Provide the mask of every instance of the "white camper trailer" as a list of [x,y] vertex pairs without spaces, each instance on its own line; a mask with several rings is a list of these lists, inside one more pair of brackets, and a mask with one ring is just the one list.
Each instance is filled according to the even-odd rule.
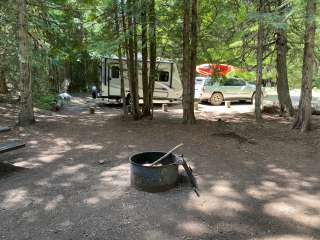
[[[157,80],[155,81],[154,96],[153,94],[155,100],[170,100],[168,101],[180,100],[182,96],[182,85],[176,63],[169,61],[157,61],[156,66],[158,74]],[[101,65],[101,91],[99,95],[100,98],[114,99],[119,100],[121,99],[121,82],[120,75],[119,58],[103,58]],[[130,93],[128,77],[127,61],[123,58],[124,74],[124,80],[125,94],[127,99],[130,98]],[[142,74],[142,61],[138,60],[138,66],[139,96],[141,99],[143,95]]]

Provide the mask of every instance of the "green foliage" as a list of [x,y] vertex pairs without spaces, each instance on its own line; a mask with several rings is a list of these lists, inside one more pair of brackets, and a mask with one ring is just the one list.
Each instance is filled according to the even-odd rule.
[[249,82],[251,82],[255,81],[255,77],[256,73],[252,71],[238,71],[236,72],[232,72],[229,76],[237,77],[245,80]]
[[[117,49],[119,42],[123,42],[124,35],[121,33],[119,40],[115,36],[113,6],[113,0],[28,0],[30,45],[31,49],[33,88],[35,95],[48,95],[49,89],[62,90],[58,88],[65,78],[70,79],[72,89],[76,91],[82,91],[92,84],[98,84],[98,75],[97,71],[100,57],[105,56],[117,55]],[[305,0],[291,0],[285,1],[288,5],[284,12],[270,0],[270,11],[262,14],[256,14],[256,1],[242,0],[238,1],[230,0],[201,0],[199,4],[199,32],[198,63],[224,63],[234,65],[244,70],[236,75],[249,80],[254,80],[256,60],[255,55],[257,21],[263,21],[267,29],[264,66],[264,76],[276,80],[275,62],[274,35],[275,30],[280,28],[288,31],[289,44],[288,59],[288,65],[289,83],[291,87],[299,87],[301,80],[301,72],[302,66]],[[182,17],[183,1],[179,0],[156,0],[157,26],[157,56],[164,59],[173,59],[180,64],[182,55],[182,35],[183,21]],[[0,11],[0,66],[6,69],[6,77],[14,87],[14,89],[18,89],[18,69],[16,35],[16,19],[15,0],[1,0]],[[318,29],[316,37],[317,42],[315,52],[318,64],[320,60],[320,32]],[[314,79],[314,84],[320,86],[319,70]],[[320,24],[320,10],[316,20]],[[139,21],[140,12],[136,11],[136,15]],[[138,29],[138,35],[142,29]]]
[[51,110],[55,99],[56,99],[56,94],[50,93],[52,94],[44,95],[38,95],[33,97],[34,106],[40,109],[49,110]]

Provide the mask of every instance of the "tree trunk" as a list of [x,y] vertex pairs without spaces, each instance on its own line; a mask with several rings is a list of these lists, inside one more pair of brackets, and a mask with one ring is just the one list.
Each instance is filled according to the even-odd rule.
[[120,33],[119,18],[118,9],[119,11],[118,4],[118,0],[114,0],[113,5],[114,3],[115,19],[115,27],[117,40],[120,42],[118,46],[118,51],[119,63],[120,71],[121,95],[123,106],[123,115],[124,119],[127,119],[128,116],[126,102],[125,90],[124,81],[124,76],[122,54],[122,42],[120,38]]
[[6,82],[5,72],[2,66],[0,66],[0,94],[8,94],[8,90]]
[[[262,20],[259,20],[258,32],[257,37],[257,51],[256,58],[257,62],[256,77],[256,82],[255,103],[255,111],[256,121],[259,122],[262,120],[261,106],[262,86],[262,78],[263,62],[264,42],[264,28],[263,24],[264,24]],[[259,0],[258,7],[258,13],[261,15],[263,12],[264,7],[263,6],[263,0]]]
[[189,92],[190,90],[189,96],[190,100],[189,101],[189,111],[188,115],[189,115],[188,119],[189,123],[193,124],[196,121],[194,113],[194,91],[195,81],[196,71],[197,55],[198,35],[198,15],[197,0],[193,0],[192,3],[192,8],[191,13],[192,11],[191,29],[191,33],[190,60],[190,87]]
[[137,63],[137,57],[136,44],[137,46],[136,39],[136,29],[134,16],[135,12],[136,9],[132,0],[128,0],[127,3],[128,11],[128,30],[129,34],[128,39],[128,55],[129,53],[127,64],[128,62],[129,73],[130,71],[129,78],[130,91],[131,101],[131,109],[133,117],[136,120],[140,119],[139,98],[138,92]]
[[137,25],[137,18],[138,8],[137,1],[134,0],[132,3],[133,9],[132,15],[133,17],[133,28],[134,56],[134,93],[133,97],[136,111],[134,117],[135,121],[136,120],[140,119],[142,114],[141,113],[139,103],[140,96],[139,95],[139,72],[138,53],[138,44]]
[[130,79],[129,74],[128,57],[129,59],[128,44],[128,33],[126,23],[125,9],[125,5],[124,0],[121,0],[121,10],[122,24],[124,39],[124,43],[123,43],[125,51],[126,51],[127,59],[128,78]]
[[20,74],[21,97],[20,101],[19,124],[24,126],[32,124],[34,121],[34,117],[32,95],[32,90],[29,58],[28,53],[28,33],[27,28],[28,24],[27,19],[27,6],[25,0],[17,0],[18,22],[18,30],[19,52]]
[[312,85],[312,80],[314,68],[314,54],[315,44],[316,22],[315,18],[316,16],[316,0],[307,0],[305,23],[306,27],[305,29],[304,46],[304,56],[302,74],[302,80],[300,100],[299,105],[299,109],[294,123],[293,128],[297,129],[301,129],[303,132],[311,129],[311,115]]
[[[127,57],[126,61],[127,71],[127,76],[129,83],[129,90],[131,90],[132,86],[130,62],[129,45],[129,39],[128,41],[129,35],[128,37],[129,32],[127,28],[127,21],[129,21],[128,17],[127,15],[127,20],[125,12],[128,11],[128,4],[126,9],[124,0],[121,0],[120,5],[121,3],[121,10],[122,24],[124,40],[123,44],[125,52],[125,54]],[[126,101],[124,103],[126,106],[127,108],[127,98]],[[130,93],[124,97],[130,97]],[[130,106],[131,108],[131,102],[129,102]],[[131,109],[130,112],[132,112]]]
[[151,110],[150,112],[151,107],[149,101],[149,92],[148,71],[148,40],[147,33],[148,35],[147,24],[147,11],[146,9],[147,1],[143,0],[140,1],[141,11],[141,34],[142,54],[142,74],[143,94],[143,116],[150,116],[151,114]]
[[148,102],[152,111],[152,118],[153,116],[153,96],[155,83],[157,76],[156,64],[157,52],[156,31],[156,19],[155,4],[155,0],[149,0],[149,45],[150,51],[149,80],[149,86],[148,93],[149,91]]
[[[276,32],[276,47],[277,57],[276,61],[277,79],[277,89],[278,97],[281,113],[282,115],[285,111],[287,112],[292,116],[294,115],[294,111],[291,100],[290,95],[288,82],[287,65],[287,52],[288,48],[287,43],[287,32],[284,28],[279,28]],[[283,0],[278,0],[278,4],[280,8],[283,4]],[[284,13],[280,13],[282,14],[282,19],[284,19]]]
[[[191,68],[191,61],[190,56],[191,58],[190,43],[190,0],[184,0],[184,15],[183,38],[183,70],[182,74],[183,82],[183,122],[186,123],[193,124],[195,121],[193,101],[193,96],[191,95],[193,91],[194,85],[192,87],[191,72],[195,70]],[[196,19],[192,18],[192,25]],[[192,6],[194,9],[194,0]],[[194,30],[194,26],[192,26],[192,30]],[[194,10],[192,8],[192,13]],[[193,40],[194,42],[194,37]]]

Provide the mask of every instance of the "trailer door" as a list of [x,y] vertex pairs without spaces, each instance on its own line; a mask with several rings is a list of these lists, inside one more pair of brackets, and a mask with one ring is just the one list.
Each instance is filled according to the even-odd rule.
[[169,92],[170,88],[170,72],[165,70],[158,70],[158,75],[157,79],[155,83],[154,96],[154,98],[163,99],[169,98],[168,97]]
[[120,69],[118,65],[110,65],[109,69],[110,69],[109,75],[109,79],[108,83],[109,87],[109,96],[121,96],[121,88],[120,73]]

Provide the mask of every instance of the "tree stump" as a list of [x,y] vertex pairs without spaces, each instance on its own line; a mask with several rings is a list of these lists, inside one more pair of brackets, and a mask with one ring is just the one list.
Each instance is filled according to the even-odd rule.
[[95,112],[95,107],[92,107],[92,105],[89,109],[90,114],[94,114]]
[[194,102],[194,110],[198,110],[199,108],[198,102]]
[[164,112],[168,112],[168,104],[162,104],[162,111]]

